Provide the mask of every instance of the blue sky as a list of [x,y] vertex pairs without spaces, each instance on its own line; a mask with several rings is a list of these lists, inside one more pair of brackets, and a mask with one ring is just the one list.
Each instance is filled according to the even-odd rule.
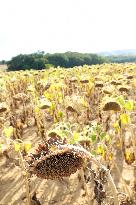
[[48,53],[72,51],[83,52],[94,52],[136,48],[136,0],[0,0],[0,60],[4,59],[8,60],[21,53],[30,53],[42,50]]

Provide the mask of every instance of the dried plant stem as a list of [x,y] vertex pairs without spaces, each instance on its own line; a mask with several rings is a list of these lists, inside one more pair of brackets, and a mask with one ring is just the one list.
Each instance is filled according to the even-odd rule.
[[132,131],[133,131],[131,135],[132,142],[133,148],[135,158],[136,160],[136,144],[135,139],[136,131],[136,127],[133,127],[132,125]]
[[131,198],[131,195],[126,183],[122,176],[119,168],[115,161],[113,161],[113,163],[118,172],[119,175],[124,185],[124,188],[130,198]]
[[[25,179],[26,194],[27,201],[27,205],[31,205],[30,191],[29,180],[29,175],[27,169],[26,169],[23,157],[21,151],[18,151],[18,152],[20,163],[22,167],[23,173],[24,173],[23,176]],[[21,140],[17,138],[16,132],[14,133],[16,140],[21,142]]]
[[[110,173],[110,170],[108,169],[99,162],[93,155],[82,147],[77,147],[73,145],[67,145],[68,148],[72,150],[74,151],[72,152],[77,152],[84,153],[82,154],[92,162],[96,164],[99,168],[105,170],[105,171],[107,174],[107,178],[112,192],[114,197],[114,205],[119,205],[118,195],[118,191],[117,190],[114,182]],[[59,146],[63,148],[66,145],[61,145]]]
[[23,157],[20,151],[18,152],[21,164],[23,172],[25,173],[23,175],[25,179],[26,194],[27,201],[27,205],[31,205],[30,191],[29,180],[29,175],[26,169],[24,162]]
[[107,175],[108,182],[112,191],[112,192],[114,196],[114,205],[119,205],[118,195],[118,191],[117,190],[114,182],[112,177],[110,173],[110,170],[108,169],[100,163],[97,159],[92,156],[91,155],[89,152],[90,156],[91,161],[92,161],[100,168],[106,171]]
[[79,173],[81,178],[81,180],[83,184],[83,188],[85,192],[85,194],[88,198],[89,200],[89,196],[86,183],[85,184],[84,171],[82,167]]

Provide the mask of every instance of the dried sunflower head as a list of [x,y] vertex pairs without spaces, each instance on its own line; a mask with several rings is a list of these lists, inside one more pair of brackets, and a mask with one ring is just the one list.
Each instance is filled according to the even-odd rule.
[[105,84],[101,81],[96,81],[95,83],[95,87],[100,88],[102,88],[104,85]]
[[116,80],[112,80],[111,83],[113,85],[122,85],[122,83],[120,81]]
[[79,80],[75,77],[71,77],[70,81],[71,83],[75,83]]
[[120,86],[119,89],[120,92],[124,92],[128,93],[131,89],[130,87],[126,86]]
[[70,175],[74,173],[83,166],[84,160],[87,156],[87,154],[76,146],[66,144],[66,143],[58,138],[49,138],[49,140],[39,145],[39,146],[35,153],[30,154],[27,161],[29,166],[29,170],[32,174],[36,174],[38,178],[39,177],[45,179],[57,179],[70,176]]
[[104,104],[103,111],[110,111],[108,110],[120,111],[121,109],[120,105],[116,102],[114,101],[110,101],[108,102],[107,102]]
[[79,81],[83,84],[89,83],[89,80],[85,78],[83,78]]
[[127,79],[133,79],[135,77],[131,75],[129,75],[128,74]]

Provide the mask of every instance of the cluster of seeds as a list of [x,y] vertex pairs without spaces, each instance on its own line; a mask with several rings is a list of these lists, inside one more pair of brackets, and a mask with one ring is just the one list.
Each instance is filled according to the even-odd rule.
[[[37,176],[38,177],[46,179],[55,179],[60,178],[67,177],[74,173],[83,166],[84,161],[84,157],[83,153],[81,153],[75,150],[71,149],[66,146],[63,147],[60,141],[60,145],[58,141],[58,139],[56,142],[50,139],[44,143],[39,145],[38,149],[36,149],[36,153],[30,155],[27,161],[29,165],[29,170],[32,174],[36,174]],[[49,141],[51,140],[52,142]]]

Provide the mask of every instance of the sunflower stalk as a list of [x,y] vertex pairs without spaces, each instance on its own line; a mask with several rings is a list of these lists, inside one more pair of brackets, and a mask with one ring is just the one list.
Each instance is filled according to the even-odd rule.
[[[114,205],[119,205],[118,195],[118,191],[117,190],[114,182],[112,177],[110,173],[110,170],[108,169],[99,162],[93,155],[82,147],[76,147],[73,145],[67,145],[68,148],[74,151],[75,152],[77,152],[84,153],[89,160],[90,158],[90,161],[95,163],[99,168],[104,170],[107,174],[108,181],[111,188],[112,192],[114,196]],[[62,148],[66,146],[66,145],[58,145]]]
[[18,152],[19,156],[19,157],[21,164],[23,172],[23,175],[25,180],[26,194],[27,201],[27,205],[31,205],[30,191],[29,178],[29,174],[25,166],[24,160],[22,155],[20,151]]

